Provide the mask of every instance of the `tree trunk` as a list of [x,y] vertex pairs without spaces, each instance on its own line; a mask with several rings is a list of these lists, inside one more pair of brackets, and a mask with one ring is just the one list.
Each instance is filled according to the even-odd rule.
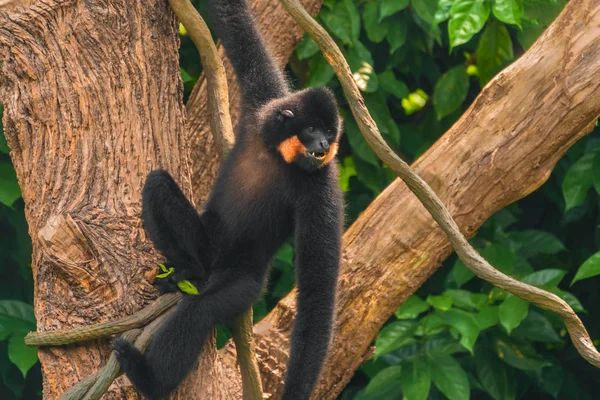
[[[169,170],[190,196],[189,148],[184,133],[184,108],[182,104],[182,85],[179,77],[177,23],[165,1],[98,1],[50,0],[34,3],[30,8],[14,7],[0,9],[0,100],[5,106],[5,132],[23,195],[33,248],[32,268],[35,282],[35,310],[39,330],[63,329],[115,319],[138,310],[157,295],[151,284],[158,259],[144,233],[140,219],[140,195],[146,173],[159,166]],[[109,354],[109,341],[103,341],[39,350],[44,379],[44,397],[51,400],[104,364]],[[105,397],[114,399],[139,398],[121,377]],[[212,366],[214,348],[203,356],[203,365]],[[212,368],[204,368],[205,375],[215,374]]]
[[[431,148],[413,166],[445,203],[466,236],[471,237],[486,219],[500,209],[537,189],[549,176],[555,164],[575,141],[590,131],[600,111],[600,3],[596,0],[572,0],[553,24],[528,52],[488,84],[460,120]],[[343,389],[361,363],[372,354],[371,343],[385,322],[402,303],[433,274],[452,250],[444,234],[403,182],[396,180],[380,195],[345,233],[334,338],[314,399],[334,399]],[[296,307],[294,290],[262,321],[254,326],[264,390],[278,398],[282,391],[282,382]],[[230,343],[222,352],[230,352]]]

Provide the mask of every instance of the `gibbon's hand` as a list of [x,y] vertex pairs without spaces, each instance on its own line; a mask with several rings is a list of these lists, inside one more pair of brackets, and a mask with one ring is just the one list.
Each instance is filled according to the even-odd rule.
[[154,284],[158,287],[161,294],[180,291],[186,294],[197,295],[199,294],[197,287],[186,278],[190,278],[190,271],[186,269],[176,271],[169,263],[165,264],[158,264],[160,272],[155,278]]

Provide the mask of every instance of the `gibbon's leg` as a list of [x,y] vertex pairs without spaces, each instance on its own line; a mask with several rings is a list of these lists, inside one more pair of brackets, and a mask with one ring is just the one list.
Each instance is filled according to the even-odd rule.
[[342,204],[341,193],[337,193],[337,189],[333,187],[325,199],[318,195],[304,207],[296,211],[296,269],[298,284],[298,306],[296,319],[292,335],[292,341],[285,382],[283,400],[308,400],[314,388],[328,350],[331,334],[340,255],[340,241],[342,226]]
[[204,228],[199,214],[187,199],[171,176],[165,170],[153,170],[147,177],[142,194],[142,218],[144,226],[156,248],[164,255],[170,267],[174,267],[177,274],[185,270],[187,279],[201,279],[205,274],[207,266],[202,265],[201,257],[208,247],[209,235]]
[[161,399],[176,389],[193,368],[211,329],[216,325],[230,322],[249,308],[258,297],[262,289],[262,282],[236,268],[236,271],[225,271],[211,275],[206,291],[196,296],[186,295],[177,306],[174,312],[163,324],[153,337],[145,355],[122,338],[115,341],[113,347],[122,369],[134,385],[151,400]]

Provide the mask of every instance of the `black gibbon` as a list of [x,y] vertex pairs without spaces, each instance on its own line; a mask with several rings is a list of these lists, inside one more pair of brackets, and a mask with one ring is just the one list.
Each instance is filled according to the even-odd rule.
[[298,288],[298,312],[294,327],[283,396],[284,400],[304,400],[310,397],[326,356],[331,335],[343,219],[343,201],[338,182],[338,172],[335,158],[342,127],[334,96],[326,88],[312,88],[292,93],[265,46],[253,20],[246,0],[212,0],[207,2],[214,26],[234,67],[242,93],[242,113],[236,135],[236,144],[224,162],[204,212],[199,215],[167,172],[160,170],[149,173],[143,190],[142,215],[145,228],[156,247],[167,259],[167,267],[173,267],[176,273],[161,283],[161,291],[176,290],[176,282],[190,279],[198,285],[199,295],[186,295],[154,336],[144,355],[124,340],[116,340],[114,347],[123,371],[145,396],[153,400],[163,398],[173,392],[195,365],[204,343],[215,324],[229,323],[250,307],[258,298],[265,285],[269,265],[273,255],[293,233],[295,240],[295,259]]

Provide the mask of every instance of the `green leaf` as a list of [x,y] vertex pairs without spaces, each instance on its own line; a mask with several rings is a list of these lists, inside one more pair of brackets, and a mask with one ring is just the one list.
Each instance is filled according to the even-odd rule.
[[361,42],[357,41],[354,47],[349,50],[346,55],[346,58],[350,67],[357,85],[361,91],[369,93],[376,92],[378,88],[378,79],[373,67],[373,57],[369,51]]
[[428,336],[424,346],[423,347],[427,356],[431,358],[436,358],[453,354],[466,352],[466,349],[452,337],[447,329],[439,334],[431,336]]
[[473,354],[473,347],[476,341],[480,331],[479,325],[476,320],[473,314],[461,310],[451,309],[444,312],[437,312],[436,314],[446,323],[458,331],[461,335],[460,343]]
[[36,322],[32,306],[21,301],[13,300],[0,300],[0,340],[4,339],[15,332],[27,333],[36,329]]
[[400,379],[402,389],[405,400],[426,400],[430,391],[431,381],[431,373],[429,365],[417,359],[416,361],[404,364],[402,368]]
[[184,68],[180,67],[180,73],[183,83],[194,82],[196,79],[189,74]]
[[395,312],[395,316],[399,319],[413,319],[422,313],[429,309],[429,305],[424,301],[417,296],[413,295],[408,297],[402,306]]
[[483,307],[481,311],[474,317],[479,326],[480,330],[484,330],[489,328],[498,324],[499,320],[499,307],[495,306],[488,305]]
[[479,74],[480,83],[482,87],[504,66],[510,61],[514,59],[512,40],[508,31],[505,25],[493,20],[487,25],[480,38],[477,49],[477,66]]
[[584,155],[569,168],[563,180],[562,187],[563,194],[565,201],[565,212],[576,206],[581,204],[586,199],[587,193],[593,182],[593,162],[596,155],[595,151]]
[[38,351],[36,347],[30,347],[25,345],[24,341],[25,333],[16,333],[9,338],[8,351],[9,360],[18,367],[24,378],[25,378],[29,369],[37,363],[38,359]]
[[355,0],[342,0],[345,6],[350,20],[351,32],[351,36],[354,43],[357,42],[359,37],[361,28],[360,21],[360,14],[358,9],[354,1]]
[[13,166],[9,163],[0,163],[0,203],[1,203],[9,207],[11,207],[15,201],[21,197],[21,193]]
[[439,0],[437,9],[434,17],[435,23],[439,24],[440,23],[446,20],[450,17],[450,11],[452,6],[454,2],[454,0]]
[[315,55],[319,50],[317,44],[306,34],[303,39],[298,45],[296,49],[296,55],[300,61],[301,60],[307,59]]
[[355,155],[359,157],[363,160],[379,168],[379,159],[373,151],[369,146],[364,138],[361,133],[353,118],[347,118],[344,120],[345,124],[345,132],[348,139],[350,145]]
[[377,124],[377,126],[387,141],[399,146],[400,138],[400,133],[394,120],[392,119],[388,105],[386,101],[386,98],[380,90],[374,93],[367,93],[364,97],[365,103],[373,118]]
[[452,298],[446,295],[439,295],[435,296],[430,294],[427,298],[427,302],[435,308],[441,310],[441,311],[445,311],[451,308],[452,304]]
[[487,302],[487,296],[483,294],[473,293],[466,290],[458,290],[448,289],[443,294],[452,298],[452,304],[457,307],[470,310],[481,309]]
[[380,9],[377,1],[369,1],[364,6],[364,10],[362,14],[365,31],[369,40],[374,43],[381,43],[387,36],[391,24],[389,19],[386,19],[380,22],[379,15]]
[[492,11],[495,17],[499,20],[506,23],[516,25],[520,27],[520,21],[524,14],[524,6],[522,0],[495,0],[493,6]]
[[540,357],[530,345],[525,342],[517,341],[507,337],[502,337],[494,340],[494,348],[498,357],[512,367],[522,370],[535,370],[552,364]]
[[469,79],[464,66],[460,65],[451,69],[443,75],[437,82],[434,91],[433,102],[436,112],[438,120],[450,114],[459,109],[466,98],[469,88]]
[[515,380],[511,378],[505,364],[501,362],[493,352],[479,347],[475,353],[475,368],[477,376],[485,390],[492,396],[494,400],[514,400],[516,397],[516,389]]
[[305,84],[307,87],[324,86],[332,79],[334,75],[334,71],[326,60],[321,53],[318,53],[309,60],[309,69],[308,78]]
[[380,87],[386,91],[393,95],[400,100],[405,97],[409,95],[410,92],[408,88],[405,83],[397,79],[396,78],[392,70],[386,70],[378,75],[378,79]]
[[431,372],[431,377],[437,389],[445,395],[450,400],[469,400],[470,388],[469,381],[466,373],[459,363],[456,360],[449,356],[445,356],[430,360],[429,364]]
[[389,324],[382,329],[377,338],[375,344],[375,360],[382,355],[397,349],[409,343],[413,340],[413,334],[417,326],[413,322],[405,321],[400,321]]
[[567,303],[575,312],[582,313],[587,313],[587,310],[583,307],[581,303],[577,297],[571,293],[557,288],[553,288],[549,291],[557,295]]
[[404,20],[399,18],[392,23],[388,30],[388,34],[387,39],[390,45],[390,54],[401,48],[405,43],[407,38],[407,34],[408,24]]
[[450,41],[450,45],[451,49],[467,42],[482,29],[490,15],[490,8],[488,0],[455,0],[450,11],[450,20],[448,24],[448,30]]
[[515,328],[527,317],[529,309],[529,302],[513,295],[509,295],[502,303],[499,308],[499,314],[500,322],[507,331],[509,333]]
[[0,153],[4,153],[7,154],[11,151],[10,150],[7,144],[4,132],[2,120],[3,118],[3,113],[4,109],[2,104],[0,104]]
[[436,25],[435,16],[438,9],[438,0],[411,0],[414,12],[426,23],[430,25]]
[[534,272],[523,278],[523,282],[534,286],[541,287],[556,287],[560,282],[567,272],[567,271],[559,269],[545,269],[538,271]]
[[380,3],[379,23],[385,18],[394,14],[406,8],[409,4],[409,0],[382,0]]
[[451,273],[453,278],[456,283],[458,287],[460,287],[471,280],[475,275],[472,271],[468,269],[460,259],[457,259],[453,266]]
[[532,45],[533,43],[548,26],[552,23],[563,8],[567,1],[568,0],[529,0],[525,2],[525,18],[522,19],[522,31],[517,31],[517,37],[522,46],[526,49]]
[[542,314],[534,310],[530,310],[528,315],[511,334],[517,337],[521,337],[531,341],[542,342],[560,342],[561,340],[548,319]]
[[483,250],[481,254],[490,264],[500,271],[506,274],[512,273],[516,264],[516,254],[511,248],[506,245],[498,243],[489,243]]
[[391,387],[398,386],[401,375],[402,368],[399,366],[391,366],[380,371],[369,383],[365,389],[365,394],[379,394],[387,390]]
[[[600,194],[600,152],[597,152],[595,156],[594,157],[592,165],[592,182],[595,189],[598,194]],[[0,144],[0,150],[1,148],[1,142]]]
[[[331,33],[338,38],[345,44],[350,45],[358,38],[358,35],[355,36],[356,22],[355,18],[358,14],[354,11],[355,7],[351,8],[351,12],[347,6],[348,0],[337,2],[334,9],[330,11],[324,7],[319,14],[319,18]],[[357,27],[360,31],[360,22]]]
[[571,283],[571,285],[580,280],[581,280],[596,276],[600,274],[600,252],[597,252],[586,260],[579,268],[574,278]]
[[545,254],[552,255],[566,249],[565,248],[561,241],[552,234],[548,232],[539,230],[523,230],[525,231],[515,232],[510,235],[511,239],[520,244],[521,248],[519,252],[524,258],[530,258],[539,254]]
[[340,167],[339,179],[341,191],[345,193],[349,191],[350,189],[349,181],[352,176],[357,176],[357,172],[355,167],[353,158],[350,156],[346,156],[343,160]]
[[418,325],[417,330],[414,334],[418,334],[421,336],[430,336],[436,334],[445,329],[445,322],[436,314],[429,314],[424,317],[418,321]]

